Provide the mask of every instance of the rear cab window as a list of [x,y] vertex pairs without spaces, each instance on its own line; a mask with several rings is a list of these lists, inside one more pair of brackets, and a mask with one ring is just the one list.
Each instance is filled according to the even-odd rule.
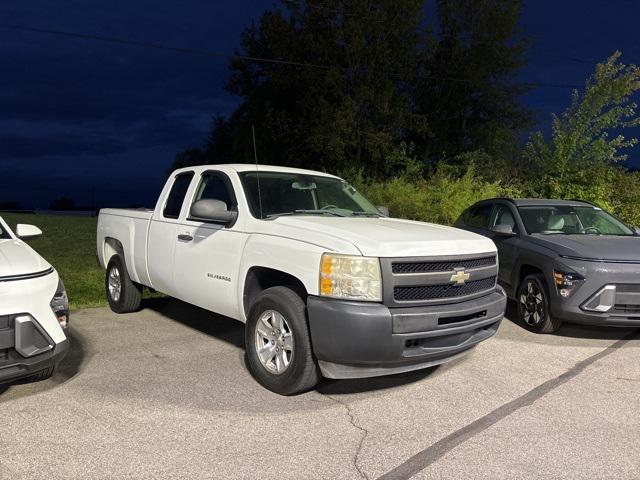
[[173,184],[167,198],[163,211],[163,215],[165,218],[178,219],[185,199],[185,197],[195,173],[191,171],[182,173],[176,176]]

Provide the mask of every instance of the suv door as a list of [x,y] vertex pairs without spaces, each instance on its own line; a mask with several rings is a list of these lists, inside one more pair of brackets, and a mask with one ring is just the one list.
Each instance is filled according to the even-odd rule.
[[189,212],[194,202],[203,199],[214,199],[226,202],[228,210],[237,210],[237,203],[232,184],[228,176],[221,172],[212,170],[203,173],[180,220],[179,233],[181,238],[176,245],[175,275],[177,288],[177,297],[187,302],[215,312],[235,318],[239,318],[237,295],[238,283],[238,274],[242,252],[248,236],[245,232],[240,231],[233,225],[225,225],[190,219]]
[[[511,206],[505,203],[496,203],[492,214],[487,235],[493,240],[497,247],[499,255],[499,281],[508,288],[512,287],[512,275],[516,262],[519,249],[519,228],[516,219],[516,214],[514,210]],[[504,233],[499,233],[492,230],[495,226],[504,225],[510,226],[514,235],[510,236]]]

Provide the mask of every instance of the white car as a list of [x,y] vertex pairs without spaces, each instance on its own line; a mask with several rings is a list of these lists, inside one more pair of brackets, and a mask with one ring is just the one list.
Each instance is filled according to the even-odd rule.
[[0,383],[7,383],[19,379],[43,380],[51,376],[57,365],[68,351],[69,343],[65,330],[68,323],[69,313],[68,298],[63,283],[55,269],[27,244],[22,240],[42,235],[40,229],[32,225],[18,224],[14,233],[0,216]]
[[410,371],[447,362],[495,334],[504,315],[506,294],[496,283],[498,264],[496,247],[490,239],[458,229],[426,223],[390,218],[343,180],[325,173],[282,167],[235,164],[202,166],[178,170],[169,177],[154,210],[104,209],[99,214],[96,254],[106,271],[105,288],[110,307],[119,314],[139,309],[143,285],[209,310],[247,323],[245,341],[249,370],[262,385],[280,394],[294,394],[314,387],[321,375],[331,378],[367,377]]

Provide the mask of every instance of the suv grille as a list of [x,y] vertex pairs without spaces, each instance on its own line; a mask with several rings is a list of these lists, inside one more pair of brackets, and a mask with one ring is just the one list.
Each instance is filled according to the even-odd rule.
[[471,295],[489,289],[494,288],[496,281],[496,277],[492,276],[484,279],[468,282],[460,287],[453,284],[446,284],[410,287],[394,287],[394,299],[397,301],[405,301],[428,300],[450,298]]
[[618,304],[616,304],[613,309],[614,313],[629,314],[636,315],[640,315],[640,305]]
[[496,265],[496,256],[491,256],[487,257],[452,261],[433,261],[411,262],[392,262],[392,274],[407,274],[416,273],[453,271],[457,268],[469,269]]

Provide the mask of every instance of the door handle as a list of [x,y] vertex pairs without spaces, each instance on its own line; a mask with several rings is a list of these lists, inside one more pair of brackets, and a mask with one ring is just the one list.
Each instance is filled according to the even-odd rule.
[[189,234],[179,234],[177,238],[178,238],[178,240],[186,242],[189,242],[193,240],[193,237]]

